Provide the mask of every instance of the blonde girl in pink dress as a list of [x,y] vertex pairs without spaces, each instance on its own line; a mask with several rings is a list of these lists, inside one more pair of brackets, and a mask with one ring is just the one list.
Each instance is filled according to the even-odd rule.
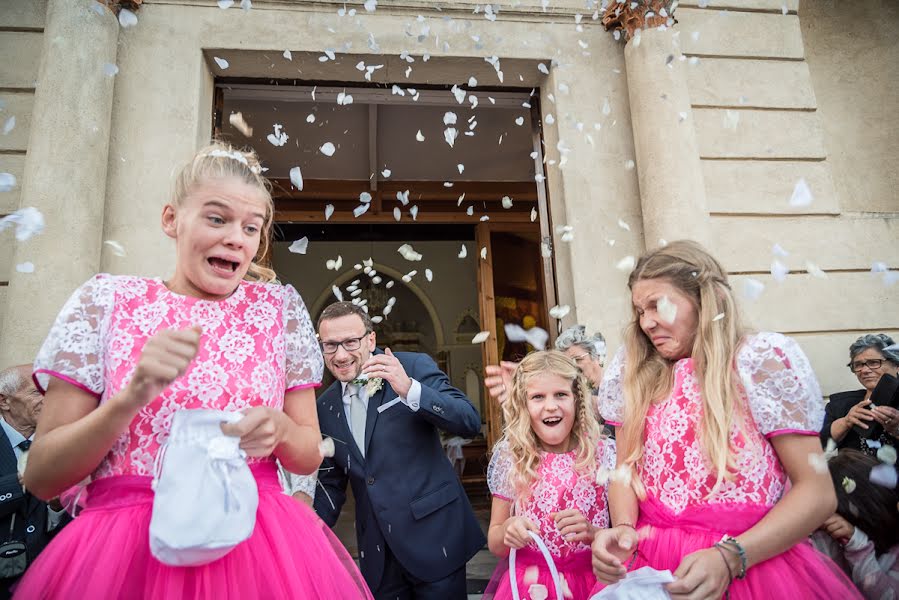
[[[275,273],[254,263],[266,252],[273,216],[273,203],[256,156],[216,143],[199,152],[177,177],[173,202],[163,207],[162,230],[175,241],[177,258],[174,274],[167,280],[126,276],[97,275],[76,290],[58,316],[35,362],[35,379],[45,395],[44,407],[24,477],[26,487],[39,497],[52,497],[92,475],[84,510],[31,566],[16,591],[16,598],[135,598],[158,599],[367,598],[371,596],[349,556],[310,509],[280,492],[275,459],[292,472],[311,473],[321,462],[314,390],[321,380],[323,362],[308,312],[295,289],[272,282]],[[251,537],[222,558],[202,566],[174,567],[159,562],[150,552],[148,532],[153,500],[151,482],[157,453],[168,437],[174,413],[183,409],[213,409],[243,412],[243,420],[221,426],[224,434],[239,437],[260,491],[256,523]]]
[[666,587],[673,600],[734,598],[848,599],[860,596],[834,564],[813,549],[806,539],[834,510],[836,499],[827,472],[814,469],[823,458],[817,435],[824,417],[823,397],[807,359],[795,341],[777,333],[747,334],[739,323],[738,309],[724,270],[700,245],[682,240],[645,254],[629,277],[634,317],[625,334],[625,343],[608,368],[599,395],[605,420],[617,425],[618,464],[632,473],[631,482],[613,480],[609,491],[612,528],[599,532],[593,544],[594,569],[600,581],[607,584],[621,579],[628,570],[646,566],[671,571],[677,579]]
[[596,531],[609,524],[605,484],[597,484],[597,478],[615,467],[615,442],[604,436],[594,414],[593,397],[586,380],[572,360],[557,350],[531,353],[515,369],[511,382],[509,400],[503,403],[505,422],[503,438],[495,445],[488,469],[488,483],[493,497],[488,539],[489,550],[502,560],[484,596],[504,600],[512,597],[507,558],[512,548],[517,549],[515,578],[522,598],[528,598],[531,585],[544,586],[551,597],[555,596],[554,584],[546,561],[528,532],[535,532],[544,542],[573,600],[586,599],[596,580],[591,569],[590,544]]

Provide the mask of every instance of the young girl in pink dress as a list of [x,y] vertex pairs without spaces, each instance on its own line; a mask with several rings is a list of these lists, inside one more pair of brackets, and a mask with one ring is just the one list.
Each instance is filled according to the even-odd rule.
[[[367,598],[371,596],[349,556],[311,510],[280,492],[275,458],[294,473],[312,473],[322,460],[313,388],[319,384],[324,366],[307,310],[294,288],[273,283],[274,273],[253,261],[265,253],[273,217],[272,201],[256,156],[216,143],[200,151],[177,177],[173,202],[163,208],[162,230],[176,242],[177,264],[169,280],[99,274],[77,289],[61,311],[35,362],[35,378],[46,399],[24,478],[26,487],[40,497],[52,497],[92,475],[85,508],[29,569],[16,591],[16,598],[241,598]],[[183,409],[213,409],[243,412],[243,420],[222,426],[223,434],[238,437],[257,483],[259,500],[254,533],[222,558],[198,567],[172,567],[159,562],[150,552],[148,532],[154,495],[150,487],[157,453],[168,437],[174,413]]]
[[495,445],[488,469],[488,482],[493,498],[488,540],[489,549],[502,559],[485,594],[485,598],[507,599],[512,597],[507,558],[511,548],[517,549],[515,578],[522,598],[528,598],[531,585],[543,586],[551,598],[556,596],[549,566],[528,531],[537,533],[550,552],[563,582],[574,600],[586,599],[596,580],[591,569],[590,543],[596,530],[607,527],[609,523],[605,484],[597,484],[597,475],[603,476],[616,465],[614,441],[603,436],[594,414],[591,389],[573,361],[557,350],[531,353],[517,367],[511,380],[510,399],[502,404],[505,420],[504,437]]
[[724,270],[700,245],[681,240],[642,256],[629,278],[634,317],[625,334],[625,345],[610,364],[600,392],[603,417],[620,427],[617,438],[619,465],[633,470],[632,484],[614,480],[609,491],[612,528],[598,533],[593,545],[595,571],[600,582],[613,583],[629,570],[645,566],[671,571],[677,580],[666,586],[672,598],[756,599],[859,598],[858,593],[833,563],[814,550],[805,538],[833,513],[836,503],[829,475],[814,468],[823,458],[817,437],[824,415],[822,394],[806,357],[794,340],[775,333],[746,334],[739,324],[738,310]]

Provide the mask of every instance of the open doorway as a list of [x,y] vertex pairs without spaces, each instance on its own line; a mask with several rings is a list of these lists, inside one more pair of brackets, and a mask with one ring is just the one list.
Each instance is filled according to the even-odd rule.
[[[365,303],[376,324],[379,345],[428,353],[449,376],[453,385],[467,393],[482,415],[482,435],[454,450],[452,440],[446,438],[447,451],[475,507],[490,502],[485,477],[489,451],[501,432],[501,413],[483,389],[483,364],[523,354],[527,348],[507,343],[502,330],[506,322],[548,329],[548,310],[555,302],[552,262],[540,249],[550,240],[537,102],[535,90],[376,86],[222,80],[216,83],[215,133],[235,144],[254,147],[274,184],[277,236],[270,260],[282,281],[296,286],[314,317],[338,295]],[[309,243],[305,254],[290,253],[289,244],[306,236]],[[397,250],[408,243],[422,259],[410,262]],[[231,116],[238,114],[254,131],[241,133]],[[490,331],[487,342],[474,346],[471,339],[480,331]]]

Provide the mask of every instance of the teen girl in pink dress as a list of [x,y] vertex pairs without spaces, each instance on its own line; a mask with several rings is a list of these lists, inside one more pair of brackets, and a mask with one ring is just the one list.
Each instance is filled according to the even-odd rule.
[[[319,386],[323,364],[310,318],[295,289],[270,282],[274,274],[253,262],[264,251],[272,220],[272,201],[255,156],[217,143],[199,152],[177,178],[174,202],[163,209],[163,230],[176,241],[177,266],[170,280],[99,274],[80,287],[65,304],[35,362],[35,378],[45,395],[44,409],[25,475],[25,485],[39,496],[54,496],[91,475],[85,508],[31,567],[16,590],[16,598],[364,598],[371,597],[350,557],[310,509],[281,493],[275,458],[292,471],[308,474],[321,460],[313,387]],[[148,531],[153,499],[151,484],[157,452],[167,439],[175,412],[185,409],[213,409],[244,412],[244,419],[221,427],[225,434],[239,437],[258,485],[259,503],[254,533],[224,557],[199,567],[167,567],[151,556]]]

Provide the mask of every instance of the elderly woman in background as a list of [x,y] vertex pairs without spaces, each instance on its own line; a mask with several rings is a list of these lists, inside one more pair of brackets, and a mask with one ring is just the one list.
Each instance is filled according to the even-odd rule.
[[[838,448],[853,448],[874,455],[881,444],[896,445],[899,434],[899,411],[895,408],[884,406],[871,406],[871,394],[884,374],[895,376],[899,373],[899,352],[892,338],[884,334],[867,334],[858,338],[849,348],[850,360],[848,366],[858,379],[864,389],[832,394],[828,403],[823,427],[820,433],[822,444],[826,445],[828,439],[833,439]],[[885,433],[880,436],[879,443],[871,444],[854,430],[855,426],[867,430],[874,420],[882,425]]]

